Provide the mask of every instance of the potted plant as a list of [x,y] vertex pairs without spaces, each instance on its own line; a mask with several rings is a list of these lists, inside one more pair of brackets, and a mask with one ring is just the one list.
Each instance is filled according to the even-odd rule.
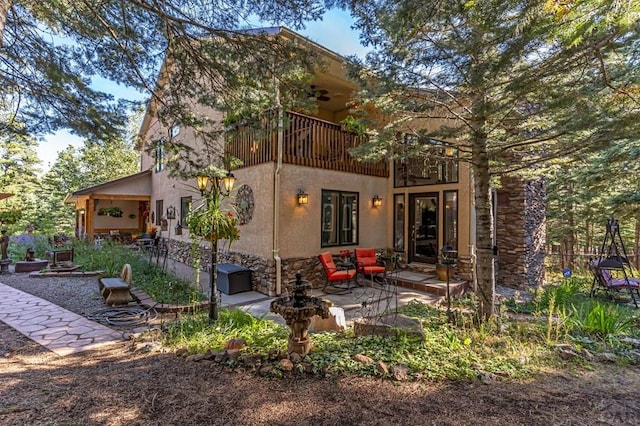
[[348,116],[341,121],[341,129],[347,132],[354,133],[359,136],[363,136],[366,131],[366,125],[359,120],[352,116]]
[[454,247],[447,245],[440,250],[439,261],[436,265],[436,274],[438,275],[438,279],[442,281],[447,281],[447,279],[451,279],[455,271],[455,265],[457,258],[457,251],[452,248]]
[[394,270],[399,269],[399,265],[401,261],[401,253],[397,252],[393,250],[388,249],[380,255],[380,259],[384,264],[384,265],[387,270]]
[[98,215],[101,216],[122,217],[123,213],[122,209],[121,208],[117,206],[112,206],[114,207],[105,207],[98,210]]

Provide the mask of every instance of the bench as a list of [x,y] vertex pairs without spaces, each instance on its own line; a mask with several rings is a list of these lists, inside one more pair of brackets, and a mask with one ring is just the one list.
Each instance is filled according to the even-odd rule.
[[125,305],[133,300],[129,291],[131,286],[132,278],[131,268],[129,264],[125,264],[120,277],[110,278],[99,278],[99,289],[101,294],[105,300],[106,304],[110,306]]

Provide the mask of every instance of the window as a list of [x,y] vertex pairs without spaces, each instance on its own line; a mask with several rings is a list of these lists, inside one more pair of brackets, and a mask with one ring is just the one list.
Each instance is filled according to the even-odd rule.
[[427,143],[422,143],[418,144],[417,137],[410,135],[405,135],[403,143],[406,152],[408,156],[413,152],[420,152],[417,155],[395,161],[394,187],[426,185],[449,183],[458,183],[458,149],[444,142],[432,139]]
[[163,200],[156,200],[155,219],[155,225],[161,225],[161,220],[163,215],[164,209],[163,204]]
[[404,239],[405,219],[405,205],[404,194],[394,194],[394,233],[393,238],[395,251],[404,251],[405,243],[404,245],[405,237]]
[[457,228],[458,222],[458,216],[457,191],[444,191],[444,245],[449,247],[454,250],[458,250],[457,242],[458,238]]
[[172,139],[179,135],[180,131],[180,125],[176,123],[171,127],[169,131],[169,135],[170,139]]
[[155,154],[154,152],[155,161],[154,166],[155,172],[160,172],[164,170],[165,164],[164,157],[165,143],[165,139],[160,139],[155,142]]
[[192,198],[193,197],[190,196],[186,197],[181,197],[180,223],[184,228],[186,225],[186,218],[189,212],[190,207],[192,202]]
[[321,247],[358,244],[358,193],[327,190],[322,190],[322,197],[321,228]]

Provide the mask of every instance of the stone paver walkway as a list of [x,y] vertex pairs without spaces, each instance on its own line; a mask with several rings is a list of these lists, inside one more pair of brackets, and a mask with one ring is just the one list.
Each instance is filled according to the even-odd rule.
[[39,344],[61,356],[80,352],[123,340],[122,334],[38,297],[29,294],[0,283],[0,320]]

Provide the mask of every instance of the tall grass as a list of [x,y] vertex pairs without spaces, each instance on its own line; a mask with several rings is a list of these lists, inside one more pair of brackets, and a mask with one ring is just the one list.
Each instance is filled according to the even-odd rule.
[[246,343],[245,351],[252,353],[265,353],[271,348],[279,348],[285,346],[289,332],[287,327],[275,323],[261,318],[257,318],[237,308],[235,309],[220,309],[219,318],[216,322],[211,322],[206,314],[198,314],[183,316],[179,320],[169,324],[165,332],[165,343],[176,346],[186,348],[190,353],[203,352],[210,350],[222,350],[229,340],[239,338],[244,339]]
[[573,314],[570,320],[576,331],[582,334],[599,338],[605,340],[618,336],[626,334],[633,326],[633,319],[628,313],[626,309],[622,307],[610,304],[605,304],[598,302],[577,307],[573,307]]

